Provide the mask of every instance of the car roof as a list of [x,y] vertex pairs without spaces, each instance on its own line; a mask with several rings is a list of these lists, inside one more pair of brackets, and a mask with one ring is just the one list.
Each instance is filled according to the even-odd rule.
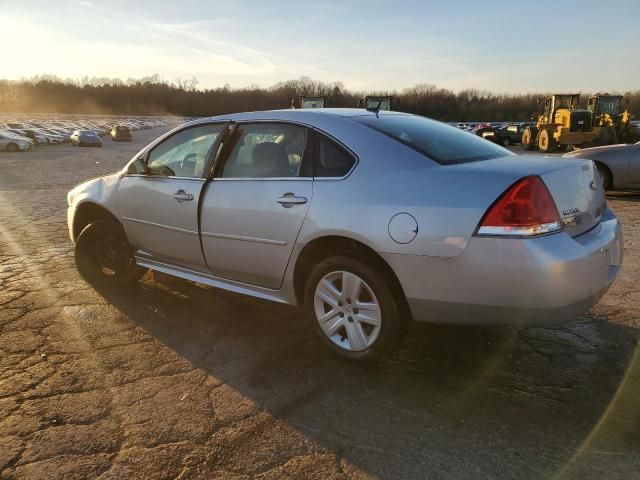
[[[285,120],[306,122],[321,117],[340,117],[344,118],[370,116],[375,116],[376,112],[364,109],[348,108],[322,108],[318,109],[289,109],[243,112],[197,119],[194,123],[213,120],[247,120],[251,119],[262,120],[270,119],[277,120]],[[385,111],[380,111],[378,115],[408,115],[401,112]]]

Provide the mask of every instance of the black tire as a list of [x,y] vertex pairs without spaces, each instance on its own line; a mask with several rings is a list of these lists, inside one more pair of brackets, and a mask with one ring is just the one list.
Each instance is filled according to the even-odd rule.
[[556,144],[556,150],[560,152],[563,152],[567,150],[568,146],[567,144]]
[[[380,361],[392,352],[404,335],[408,326],[408,316],[402,307],[403,303],[399,293],[394,291],[393,285],[388,278],[377,270],[371,267],[369,263],[354,257],[341,255],[328,258],[318,263],[311,272],[305,287],[304,303],[308,318],[316,332],[329,349],[343,358],[362,363],[372,363]],[[377,337],[369,347],[360,351],[352,351],[338,345],[324,333],[317,318],[315,307],[315,296],[316,288],[321,280],[330,273],[339,271],[349,272],[356,275],[362,279],[374,294],[380,308],[381,316],[380,329]],[[346,337],[346,322],[344,327],[340,327],[338,331],[344,341]],[[353,308],[353,315],[357,316],[357,309]]]
[[511,141],[509,137],[504,137],[502,140],[502,145],[506,147],[511,146]]
[[521,143],[525,151],[531,151],[535,149],[536,145],[536,141],[537,129],[530,127],[526,127],[522,137]]
[[550,129],[544,129],[540,131],[538,143],[539,150],[545,153],[551,153],[555,151],[556,147],[556,142]]
[[135,262],[132,249],[120,224],[112,220],[97,220],[84,228],[78,237],[75,247],[75,258],[76,266],[83,279],[95,287],[99,288],[120,287],[130,284],[138,280],[146,273],[147,269],[138,266]]
[[6,148],[7,151],[13,153],[17,152],[19,149],[18,145],[14,143],[9,143]]
[[612,190],[613,186],[613,182],[612,175],[608,167],[601,163],[597,162],[596,163],[597,168],[602,178],[602,182],[604,190],[607,191]]

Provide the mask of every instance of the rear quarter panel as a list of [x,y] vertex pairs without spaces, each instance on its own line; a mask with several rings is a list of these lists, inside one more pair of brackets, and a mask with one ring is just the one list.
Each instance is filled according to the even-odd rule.
[[[355,142],[354,150],[359,152],[359,163],[350,176],[342,180],[315,180],[314,185],[314,198],[298,240],[301,244],[322,236],[339,235],[359,240],[379,252],[442,257],[455,257],[463,251],[488,207],[513,181],[513,175],[472,171],[454,166],[440,166],[409,148],[376,133],[371,139]],[[418,222],[418,232],[415,240],[405,244],[396,243],[389,234],[389,221],[397,213],[410,213]]]

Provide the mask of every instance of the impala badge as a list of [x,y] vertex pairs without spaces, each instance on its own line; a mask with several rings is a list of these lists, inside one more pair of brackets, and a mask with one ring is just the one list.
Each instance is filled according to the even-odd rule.
[[563,216],[569,216],[574,215],[580,213],[580,210],[577,208],[573,208],[569,209],[563,210]]

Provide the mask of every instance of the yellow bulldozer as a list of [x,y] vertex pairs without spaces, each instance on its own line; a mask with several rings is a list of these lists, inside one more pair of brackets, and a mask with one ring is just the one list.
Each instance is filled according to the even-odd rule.
[[365,109],[370,110],[388,111],[392,110],[392,106],[393,96],[366,96],[364,101]]
[[579,107],[580,94],[555,94],[545,97],[543,111],[538,118],[535,126],[526,127],[522,137],[522,144],[525,150],[531,151],[536,148],[545,153],[565,149],[569,146],[578,146],[590,143],[597,139],[600,133],[593,129],[591,112]]
[[631,123],[632,115],[628,108],[628,102],[623,106],[624,97],[620,95],[600,94],[596,94],[588,98],[587,110],[592,114],[592,122],[594,131],[598,133],[598,137],[594,142],[595,145],[603,145],[623,143],[633,143],[638,141],[638,136],[632,127]]
[[324,96],[310,97],[312,96],[300,96],[299,102],[300,108],[304,109],[315,108],[325,108],[326,104],[326,100]]

